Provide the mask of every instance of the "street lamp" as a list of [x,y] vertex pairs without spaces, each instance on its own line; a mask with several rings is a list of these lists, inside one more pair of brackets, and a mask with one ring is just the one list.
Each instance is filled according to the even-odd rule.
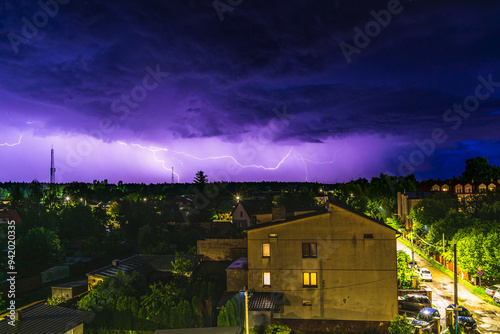
[[241,289],[240,292],[243,292],[245,297],[245,322],[246,334],[249,334],[249,313],[248,300],[252,295],[251,293],[249,294],[245,286],[242,291]]

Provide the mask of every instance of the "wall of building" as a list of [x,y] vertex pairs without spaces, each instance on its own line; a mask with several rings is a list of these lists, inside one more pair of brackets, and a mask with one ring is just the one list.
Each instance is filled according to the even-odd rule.
[[243,288],[248,286],[248,271],[243,269],[226,269],[227,285],[226,291],[231,291],[229,292],[237,291],[241,291]]
[[238,249],[243,249],[247,248],[247,244],[246,239],[207,239],[203,240],[197,240],[197,254],[202,255],[211,260],[216,261],[225,261],[236,260],[233,257],[237,252],[234,251]]
[[[248,280],[249,288],[258,291],[284,291],[286,301],[281,318],[311,318],[349,320],[390,321],[397,315],[397,287],[395,231],[354,213],[332,205],[331,212],[315,216],[248,231],[248,255],[249,271]],[[317,243],[317,258],[302,258],[302,246],[304,242]],[[318,287],[303,287],[303,272],[313,272],[317,274]],[[267,258],[262,257],[262,243],[271,243],[271,256]],[[263,286],[262,272],[271,272],[271,286]],[[303,306],[303,301],[310,301],[312,306]],[[365,234],[373,235],[373,238],[365,238]],[[268,237],[275,233],[278,237]]]

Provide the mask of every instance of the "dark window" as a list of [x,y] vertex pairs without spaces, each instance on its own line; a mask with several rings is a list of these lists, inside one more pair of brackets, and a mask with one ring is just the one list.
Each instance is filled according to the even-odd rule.
[[240,213],[240,217],[243,217],[243,212],[241,211]]
[[373,239],[373,234],[364,234],[364,238],[369,238]]
[[317,244],[315,243],[302,243],[302,254],[303,258],[312,257],[317,257]]

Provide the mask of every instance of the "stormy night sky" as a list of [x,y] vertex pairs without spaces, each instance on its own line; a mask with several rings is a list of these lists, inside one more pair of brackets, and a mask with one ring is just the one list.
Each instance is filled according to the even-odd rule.
[[0,3],[0,154],[2,163],[0,181],[49,181],[50,147],[55,149],[56,182],[107,180],[111,182],[170,182],[173,166],[176,182],[190,182],[197,170],[204,170],[211,181],[299,181],[342,182],[361,177],[371,178],[380,174],[403,175],[413,171],[418,179],[458,176],[463,171],[465,159],[485,155],[491,164],[500,165],[500,4],[496,1],[271,1],[239,0],[193,1],[115,0],[105,1],[49,0],[35,1],[9,0]]

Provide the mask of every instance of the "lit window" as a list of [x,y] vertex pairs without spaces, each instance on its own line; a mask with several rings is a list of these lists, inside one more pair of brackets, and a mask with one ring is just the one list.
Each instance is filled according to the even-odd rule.
[[262,246],[262,256],[265,257],[270,257],[270,244],[268,243],[263,243]]
[[317,257],[317,244],[315,243],[302,243],[302,254],[303,258],[312,257]]
[[263,275],[263,285],[265,286],[269,286],[271,285],[270,278],[270,272],[264,272]]
[[306,287],[317,287],[317,275],[315,272],[311,272],[309,273],[303,273],[303,286]]
[[471,193],[471,188],[466,188],[466,193]]

